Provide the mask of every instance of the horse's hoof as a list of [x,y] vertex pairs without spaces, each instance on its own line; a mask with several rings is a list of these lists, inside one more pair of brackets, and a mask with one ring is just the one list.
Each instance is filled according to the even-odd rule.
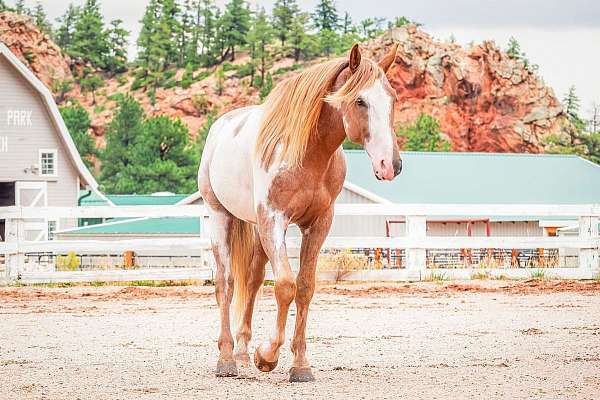
[[249,367],[250,359],[249,354],[247,353],[238,353],[234,355],[234,357],[239,366],[245,368]]
[[254,361],[256,368],[262,372],[269,372],[273,370],[274,370],[278,363],[278,359],[272,362],[266,361],[260,354],[260,347],[259,347],[255,350],[254,357]]
[[216,368],[215,375],[218,377],[234,377],[238,375],[236,363],[234,360],[219,360]]
[[316,381],[311,371],[310,367],[292,367],[289,371],[289,382],[311,382]]

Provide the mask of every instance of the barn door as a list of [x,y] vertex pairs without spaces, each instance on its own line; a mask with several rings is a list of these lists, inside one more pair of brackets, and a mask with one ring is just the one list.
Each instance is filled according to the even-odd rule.
[[[16,206],[27,207],[47,207],[47,182],[16,182],[15,189],[15,202]],[[24,236],[24,240],[29,241],[34,241],[47,240],[48,228],[48,221],[44,218],[36,218],[34,219],[25,219],[23,223]]]

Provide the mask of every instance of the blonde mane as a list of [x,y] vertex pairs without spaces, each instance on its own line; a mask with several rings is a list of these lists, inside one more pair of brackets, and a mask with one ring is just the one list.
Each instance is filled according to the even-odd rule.
[[343,86],[335,92],[329,93],[336,78],[348,65],[348,60],[344,58],[330,61],[312,67],[278,84],[269,95],[264,105],[265,111],[256,142],[255,153],[265,170],[275,161],[282,161],[287,163],[288,167],[301,166],[304,158],[308,142],[311,136],[316,134],[318,121],[325,101],[338,108],[343,104],[349,104],[357,99],[361,90],[371,85],[384,74],[381,68],[373,61],[364,59]]

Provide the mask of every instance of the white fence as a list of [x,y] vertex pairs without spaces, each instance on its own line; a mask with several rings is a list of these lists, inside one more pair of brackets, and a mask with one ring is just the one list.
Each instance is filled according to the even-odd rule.
[[[599,246],[598,221],[600,214],[600,205],[459,205],[437,204],[422,205],[356,204],[336,204],[336,216],[405,216],[406,235],[397,237],[328,237],[323,248],[368,248],[405,249],[405,269],[362,270],[345,274],[344,278],[350,280],[427,280],[434,274],[450,279],[467,279],[482,269],[467,268],[447,269],[431,269],[426,266],[427,250],[438,249],[573,249],[578,253],[578,268],[544,268],[545,276],[579,279],[590,279],[599,275]],[[5,258],[5,278],[9,281],[20,280],[25,283],[48,282],[197,279],[210,279],[213,275],[209,260],[210,243],[206,236],[206,223],[202,224],[202,236],[195,238],[158,238],[127,240],[63,240],[25,241],[24,228],[29,220],[131,217],[185,217],[206,218],[203,206],[186,205],[184,206],[54,207],[38,208],[8,207],[0,208],[0,220],[6,220],[6,242],[0,242],[0,252]],[[578,218],[580,231],[576,237],[433,237],[427,235],[427,218],[458,216],[479,217],[522,216]],[[160,251],[166,254],[183,254],[191,249],[200,250],[202,255],[199,268],[184,268],[76,271],[24,271],[25,254],[32,253],[66,254],[72,252],[79,254],[116,254],[128,251]],[[489,276],[528,277],[532,271],[524,268],[492,268],[484,270]],[[300,238],[288,238],[288,248],[299,248]]]

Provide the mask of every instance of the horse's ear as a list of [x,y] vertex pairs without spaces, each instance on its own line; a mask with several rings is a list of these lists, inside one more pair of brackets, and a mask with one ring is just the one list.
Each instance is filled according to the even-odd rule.
[[360,50],[358,44],[354,44],[351,50],[349,58],[349,67],[351,72],[354,73],[360,64],[361,60],[361,55]]
[[398,43],[395,43],[390,50],[379,62],[379,66],[383,69],[384,73],[386,73],[395,60],[397,50],[398,46]]

